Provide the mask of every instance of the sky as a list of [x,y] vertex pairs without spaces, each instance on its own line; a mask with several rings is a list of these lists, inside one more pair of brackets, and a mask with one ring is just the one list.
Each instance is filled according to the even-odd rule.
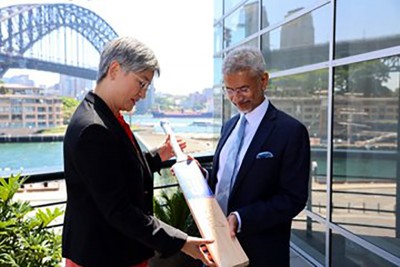
[[[0,7],[26,3],[73,3],[89,9],[101,17],[121,36],[128,35],[133,36],[148,45],[155,52],[161,67],[161,76],[154,79],[154,84],[158,92],[177,94],[185,94],[202,90],[213,86],[213,0],[139,0],[81,0],[61,1],[1,0]],[[46,84],[58,82],[58,75],[26,70],[13,70],[6,73],[5,78],[16,74],[29,73],[31,78],[38,84]]]

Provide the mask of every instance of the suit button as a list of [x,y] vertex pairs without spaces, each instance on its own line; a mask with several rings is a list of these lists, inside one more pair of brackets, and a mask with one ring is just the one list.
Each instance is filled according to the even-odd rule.
[[146,196],[149,192],[150,191],[144,191],[144,193]]

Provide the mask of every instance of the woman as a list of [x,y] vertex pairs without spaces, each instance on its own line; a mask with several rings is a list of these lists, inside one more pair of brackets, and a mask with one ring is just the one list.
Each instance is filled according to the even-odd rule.
[[[120,112],[131,110],[138,101],[146,96],[146,91],[155,73],[159,74],[159,64],[153,52],[144,44],[133,38],[121,36],[106,45],[101,55],[97,82],[94,92],[89,92],[76,110],[69,124],[64,141],[64,162],[67,190],[67,204],[63,232],[63,255],[67,260],[67,266],[110,266],[114,267],[147,266],[147,260],[153,256],[155,250],[166,256],[172,255],[180,250],[210,266],[214,265],[200,246],[214,242],[190,236],[166,224],[152,216],[153,181],[151,172],[160,170],[160,163],[174,155],[168,138],[155,153],[143,154]],[[185,145],[182,141],[181,146]]]

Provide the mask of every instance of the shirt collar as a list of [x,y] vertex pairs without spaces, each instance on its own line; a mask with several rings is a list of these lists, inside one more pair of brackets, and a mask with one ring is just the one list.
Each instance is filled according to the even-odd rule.
[[[269,105],[269,101],[267,97],[265,97],[264,101],[258,106],[255,109],[248,113],[244,114],[245,117],[250,126],[257,126],[259,125],[267,110]],[[240,115],[243,116],[243,113]]]

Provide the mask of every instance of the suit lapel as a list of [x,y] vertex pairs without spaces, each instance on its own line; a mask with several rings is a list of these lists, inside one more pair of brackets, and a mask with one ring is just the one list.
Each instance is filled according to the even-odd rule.
[[238,115],[235,116],[229,121],[227,123],[224,127],[226,127],[221,133],[220,141],[218,143],[214,156],[213,165],[213,169],[211,177],[212,179],[210,185],[211,189],[215,192],[215,186],[217,182],[217,173],[219,166],[219,159],[220,153],[228,138],[235,127],[240,117],[239,113]]
[[244,157],[231,192],[230,197],[234,195],[241,183],[245,178],[247,173],[253,164],[257,154],[258,153],[272,131],[274,129],[275,125],[273,121],[276,116],[277,109],[269,102],[269,107],[262,120],[252,140]]
[[[113,128],[115,131],[117,135],[125,144],[129,149],[130,154],[134,156],[133,157],[137,159],[137,160],[140,164],[145,169],[151,174],[150,170],[147,164],[147,162],[141,151],[139,144],[138,144],[136,139],[133,134],[134,133],[130,133],[133,135],[133,140],[136,144],[133,144],[123,128],[113,114],[113,123],[115,124]],[[137,149],[133,146],[136,145]]]

